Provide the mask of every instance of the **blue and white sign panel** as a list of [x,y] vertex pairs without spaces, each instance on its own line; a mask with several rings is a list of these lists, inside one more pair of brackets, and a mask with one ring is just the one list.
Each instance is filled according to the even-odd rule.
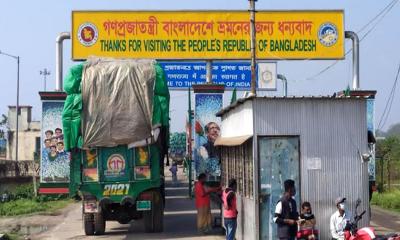
[[[185,90],[194,84],[204,84],[206,81],[206,62],[160,62],[160,64],[164,70],[168,82],[168,86],[170,89]],[[212,77],[213,83],[225,85],[226,90],[235,88],[239,90],[250,90],[251,73],[250,62],[212,62]],[[276,81],[275,79],[275,84],[270,84],[266,85],[263,81],[259,83],[259,76],[257,78],[257,90],[276,90]],[[276,79],[276,68],[276,63],[258,63],[261,64],[271,64],[272,67],[268,68],[271,73],[262,75],[261,76],[269,75]],[[258,74],[256,75],[260,75],[260,69],[257,70]]]

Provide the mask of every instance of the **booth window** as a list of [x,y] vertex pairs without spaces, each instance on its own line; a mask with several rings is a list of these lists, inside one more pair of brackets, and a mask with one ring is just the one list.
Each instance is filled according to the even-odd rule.
[[241,195],[248,198],[253,199],[253,165],[252,146],[252,142],[253,141],[249,140],[244,143],[240,145],[236,146],[223,146],[221,150],[222,181],[222,182],[226,187],[230,178],[235,178],[238,185],[237,192]]

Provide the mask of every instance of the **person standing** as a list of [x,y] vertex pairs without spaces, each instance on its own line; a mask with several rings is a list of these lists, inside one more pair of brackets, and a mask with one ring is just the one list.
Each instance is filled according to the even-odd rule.
[[275,212],[274,221],[277,225],[277,229],[278,239],[283,240],[294,240],[296,236],[297,228],[297,222],[299,215],[297,211],[297,207],[296,202],[293,197],[295,196],[296,192],[295,186],[295,182],[290,179],[284,180],[284,187],[285,191],[282,197],[278,202],[276,206]]
[[175,187],[177,184],[177,170],[178,172],[177,164],[175,163],[173,163],[169,170],[171,172],[172,176],[172,182]]
[[205,186],[206,176],[206,174],[202,173],[198,176],[198,180],[195,184],[195,201],[197,212],[197,228],[199,233],[201,233],[205,234],[209,233],[212,229],[211,225],[212,219],[210,204],[210,193],[212,192],[216,192],[220,189],[216,188],[210,188],[210,189]]
[[350,220],[350,216],[345,212],[346,208],[345,204],[346,198],[342,197],[338,197],[335,202],[337,208],[337,212],[333,213],[330,219],[330,228],[332,239],[333,240],[345,240],[344,231],[347,224]]
[[235,179],[230,179],[228,185],[228,187],[224,190],[222,194],[223,206],[224,211],[223,211],[225,230],[226,228],[226,240],[234,240],[237,226],[237,217],[238,213],[237,209],[236,196],[237,183]]

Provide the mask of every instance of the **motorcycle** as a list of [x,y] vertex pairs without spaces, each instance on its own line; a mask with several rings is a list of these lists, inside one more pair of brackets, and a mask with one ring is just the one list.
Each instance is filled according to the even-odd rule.
[[357,210],[361,202],[360,198],[356,202],[355,214],[354,215],[353,221],[348,222],[345,228],[345,240],[400,240],[400,235],[396,234],[389,234],[385,236],[380,236],[378,237],[376,236],[374,228],[370,227],[366,227],[359,229],[358,228],[358,223],[362,218],[362,216],[366,213],[365,209],[359,216]]

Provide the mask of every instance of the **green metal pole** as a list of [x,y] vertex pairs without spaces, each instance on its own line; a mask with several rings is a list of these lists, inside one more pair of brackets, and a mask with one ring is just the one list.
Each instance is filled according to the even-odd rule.
[[381,182],[380,193],[384,192],[384,169],[383,171],[384,165],[384,160],[382,156],[381,159]]
[[189,196],[191,199],[192,195],[192,119],[191,100],[191,95],[190,86],[188,89],[188,115],[189,127],[189,131],[188,138],[189,136],[188,153],[188,162],[189,180]]

